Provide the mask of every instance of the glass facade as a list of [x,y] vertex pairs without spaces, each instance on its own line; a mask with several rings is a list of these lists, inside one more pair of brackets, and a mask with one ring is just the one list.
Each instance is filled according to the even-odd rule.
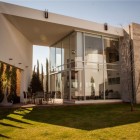
[[118,39],[114,39],[114,38],[88,34],[83,33],[79,32],[74,32],[56,44],[50,47],[50,91],[56,92],[55,98],[59,98],[67,100],[81,100],[114,99],[121,99],[120,88],[120,77],[119,48],[119,43]]

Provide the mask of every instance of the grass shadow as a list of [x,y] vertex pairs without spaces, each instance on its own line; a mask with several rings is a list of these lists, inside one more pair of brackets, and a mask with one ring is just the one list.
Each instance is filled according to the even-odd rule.
[[8,120],[16,122],[25,124],[32,125],[32,124],[21,120],[10,117],[6,117],[5,119],[9,119]]
[[0,138],[5,138],[10,139],[10,137],[0,134]]
[[30,111],[30,108],[21,108],[24,110]]
[[7,116],[15,111],[15,109],[7,108],[1,108],[0,111],[0,120],[1,120],[7,117]]
[[[16,123],[14,122],[19,123],[30,125],[33,125],[31,123],[23,121],[24,120],[18,119],[17,119],[13,117],[8,116],[9,114],[13,114],[22,116],[23,118],[24,114],[22,114],[25,110],[24,109],[20,109],[19,107],[19,109],[11,108],[4,108],[0,110],[0,120],[3,120],[4,119],[12,121],[12,123]],[[0,125],[6,126],[9,127],[7,126],[15,128],[23,129],[25,129],[19,126],[16,126],[12,124],[1,122],[0,121]],[[21,114],[19,113],[17,112],[21,112]]]
[[104,128],[111,127],[128,124],[133,123],[140,122],[140,110],[139,110],[132,112],[131,113],[129,105],[123,104],[110,104],[106,105],[97,105],[77,106],[68,106],[48,107],[39,107],[33,108],[33,110],[29,113],[24,116],[25,119],[28,119],[34,121],[45,123],[62,126],[68,127],[85,130],[92,130]]
[[19,115],[20,116],[24,116],[24,114],[16,113],[18,112],[14,112],[11,114]]
[[0,121],[0,125],[13,127],[15,128],[24,129],[24,128],[10,124],[5,123],[1,122]]

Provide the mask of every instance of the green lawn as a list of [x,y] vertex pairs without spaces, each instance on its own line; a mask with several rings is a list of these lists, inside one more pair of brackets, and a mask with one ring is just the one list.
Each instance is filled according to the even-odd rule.
[[68,106],[46,107],[24,108],[16,109],[12,109],[0,108],[0,139],[5,139],[26,140],[64,140],[62,139],[71,140],[128,140],[140,140],[140,105],[135,106],[135,111],[131,112],[129,104],[107,104],[105,105],[95,105],[73,106]]

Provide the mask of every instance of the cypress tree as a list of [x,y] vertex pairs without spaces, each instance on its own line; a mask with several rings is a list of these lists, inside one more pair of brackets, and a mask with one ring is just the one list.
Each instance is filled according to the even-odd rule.
[[39,61],[37,59],[37,76],[39,79],[39,73],[40,75],[39,70]]
[[41,78],[42,90],[43,88],[43,84],[44,74],[43,69],[43,65],[41,63],[41,68],[42,72],[41,74]]
[[35,65],[34,67],[34,71],[33,72],[31,81],[30,85],[33,93],[40,91],[44,90],[43,89],[42,85],[39,74],[39,62],[37,59],[37,72],[35,72]]
[[33,73],[35,73],[36,65],[34,65]]

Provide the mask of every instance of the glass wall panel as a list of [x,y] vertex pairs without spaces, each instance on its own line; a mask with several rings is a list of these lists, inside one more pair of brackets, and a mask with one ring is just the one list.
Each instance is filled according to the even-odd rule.
[[105,72],[104,70],[105,84],[105,98],[108,99],[119,99],[121,98],[120,89],[120,76],[119,71],[106,70]]
[[105,38],[104,41],[104,63],[119,64],[119,41],[114,39],[109,38]]
[[62,57],[62,53],[61,48],[62,44],[61,46],[62,43],[61,42],[57,44],[56,45],[56,71],[61,71]]
[[83,68],[83,62],[82,62],[84,59],[83,60],[84,56],[83,58],[84,53],[83,52],[84,49],[83,46],[84,48],[83,43],[83,34],[79,32],[77,32],[77,55],[76,62],[77,60],[76,67],[79,68]]
[[90,99],[103,99],[104,97],[104,89],[103,74],[103,70],[99,69],[85,69],[85,95],[87,100]]
[[55,91],[55,84],[57,84],[53,81],[55,81],[55,74],[51,74],[53,75],[50,75],[50,91]]
[[104,64],[105,62],[104,69],[105,85],[105,98],[108,99],[119,99],[121,98],[120,89],[120,71],[119,54],[119,41],[117,39],[105,38],[104,41]]
[[94,68],[98,69],[99,68],[99,64],[102,63],[103,63],[103,51],[102,42],[102,38],[99,36],[87,36],[86,34],[85,39],[85,62],[86,60],[85,67],[88,68]]
[[69,56],[70,50],[70,38],[68,37],[66,38],[62,41],[62,63],[63,67],[62,65],[62,70],[67,69],[69,68],[69,64],[66,64],[70,62],[70,54]]
[[61,77],[62,75],[62,91],[63,99],[65,99],[69,100],[70,98],[70,86],[69,75],[69,71],[62,71],[61,75],[62,73]]
[[55,59],[56,61],[55,56],[56,56],[55,53],[56,55],[55,48],[56,47],[50,47],[50,64],[51,72],[54,72],[54,70],[55,72],[56,62]]
[[83,70],[82,69],[79,69],[75,70],[71,70],[71,97],[72,101],[74,99],[80,100],[84,100],[83,84]]
[[61,73],[57,73],[56,76],[56,81],[55,79],[56,85],[55,83],[56,87],[56,89],[55,87],[56,91],[56,98],[62,98],[62,80]]
[[75,33],[73,33],[70,37],[70,51],[71,65],[70,64],[71,68],[74,68],[76,63],[77,52],[76,45],[76,38],[77,34]]
[[70,52],[71,62],[74,62],[72,63],[71,64],[71,68],[77,67],[78,68],[83,68],[83,61],[82,63],[83,59],[83,42],[82,38],[83,40],[82,33],[78,32],[77,33],[73,33],[70,37]]

